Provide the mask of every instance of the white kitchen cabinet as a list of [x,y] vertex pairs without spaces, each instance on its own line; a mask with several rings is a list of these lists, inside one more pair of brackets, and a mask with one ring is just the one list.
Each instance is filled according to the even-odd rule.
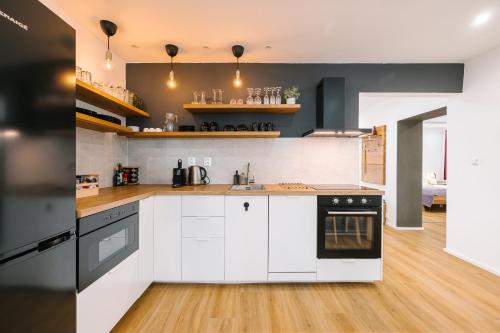
[[216,195],[195,195],[191,196],[182,196],[182,216],[224,216],[224,196]]
[[182,217],[182,237],[224,237],[224,217]]
[[181,281],[182,275],[182,255],[182,212],[181,214],[182,201],[181,196],[156,196],[154,199],[154,273],[155,281],[165,282],[172,281]]
[[224,238],[197,237],[195,238],[182,238],[182,281],[203,282],[209,282],[224,281]]
[[317,236],[317,200],[316,196],[269,196],[269,272],[280,273],[316,272],[317,254],[316,242]]
[[139,278],[138,265],[138,259],[139,255],[137,251],[131,255],[111,270],[94,282],[84,290],[77,294],[77,333],[99,333],[109,332],[135,301],[138,298],[136,284]]
[[140,295],[147,289],[154,279],[154,197],[150,197],[140,201],[139,216],[139,284],[138,286]]
[[228,281],[267,281],[268,253],[268,196],[226,196],[225,203],[226,228],[225,229],[225,279]]

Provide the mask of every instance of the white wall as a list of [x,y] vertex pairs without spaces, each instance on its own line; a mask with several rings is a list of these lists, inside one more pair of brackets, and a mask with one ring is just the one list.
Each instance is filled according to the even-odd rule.
[[280,138],[278,139],[216,139],[208,140],[204,139],[182,140],[137,140],[129,139],[128,143],[129,159],[129,165],[140,167],[140,182],[150,184],[162,184],[171,183],[172,177],[172,169],[177,166],[177,161],[180,157],[184,162],[184,167],[187,167],[187,157],[197,157],[197,164],[203,165],[203,157],[212,157],[212,166],[206,168],[212,183],[231,184],[235,170],[246,170],[246,163],[251,162],[251,171],[255,176],[256,183],[300,182],[312,184],[325,183],[357,184],[359,179],[359,139],[319,138]]
[[423,181],[425,182],[427,173],[435,172],[437,175],[437,179],[444,179],[444,168],[445,148],[446,124],[437,124],[424,122],[423,127],[423,141],[422,164],[422,173]]
[[374,184],[362,183],[367,186],[383,189],[386,191],[385,199],[387,203],[387,224],[393,227],[397,226],[396,216],[397,198],[397,122],[403,119],[440,108],[447,105],[450,95],[442,94],[374,94],[364,93],[360,94],[359,123],[361,128],[383,125],[387,125],[386,170],[386,185],[384,186]]
[[[76,142],[76,174],[100,174],[100,187],[107,187],[112,186],[112,176],[114,166],[119,162],[127,164],[127,139],[112,133],[103,133],[81,129],[77,129]],[[121,85],[125,88],[126,80],[126,63],[120,56],[113,52],[114,71],[107,71],[102,67],[105,51],[108,49],[106,43],[92,34],[82,27],[82,25],[66,14],[63,9],[56,5],[50,0],[41,0],[42,3],[64,20],[76,30],[76,65],[90,71],[94,81],[108,82]],[[93,110],[103,114],[116,115],[78,100],[77,101],[77,106]],[[126,123],[124,117],[117,117],[122,120],[122,124]],[[95,25],[99,24],[97,19]]]
[[[448,159],[448,215],[446,247],[447,251],[500,275],[500,219],[497,208],[500,195],[500,158],[498,140],[500,117],[500,47],[488,53],[465,63],[464,93],[449,104],[448,113],[448,140],[449,144]],[[479,166],[473,165],[471,160],[477,156],[480,160]]]

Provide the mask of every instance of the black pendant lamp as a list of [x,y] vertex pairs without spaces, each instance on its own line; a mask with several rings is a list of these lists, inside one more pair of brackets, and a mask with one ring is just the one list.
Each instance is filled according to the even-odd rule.
[[176,45],[170,44],[166,44],[165,47],[167,53],[170,57],[170,69],[169,76],[167,82],[167,86],[171,89],[175,88],[176,86],[175,75],[173,69],[173,58],[177,55],[178,51],[178,47]]
[[235,57],[236,57],[237,61],[237,67],[235,75],[235,79],[233,80],[233,84],[235,87],[239,87],[242,85],[242,81],[240,77],[239,62],[239,58],[243,55],[244,51],[244,47],[240,45],[233,45],[232,48],[232,52]]
[[106,20],[101,20],[100,23],[100,27],[107,37],[107,50],[105,56],[104,68],[107,70],[112,70],[114,67],[112,60],[112,54],[110,50],[110,41],[109,43],[110,37],[111,37],[115,35],[117,31],[117,25],[114,23],[110,21]]

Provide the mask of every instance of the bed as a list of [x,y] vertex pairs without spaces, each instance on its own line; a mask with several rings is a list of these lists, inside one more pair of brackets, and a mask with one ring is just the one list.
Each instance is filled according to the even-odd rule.
[[433,185],[429,184],[424,184],[422,190],[422,203],[424,207],[430,208],[434,205],[446,205],[446,185],[441,185],[437,184]]

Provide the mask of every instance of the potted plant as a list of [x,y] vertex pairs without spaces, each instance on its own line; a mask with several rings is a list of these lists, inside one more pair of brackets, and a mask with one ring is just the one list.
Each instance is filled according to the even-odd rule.
[[296,104],[296,99],[297,101],[300,96],[300,93],[298,87],[294,86],[293,86],[286,89],[285,88],[284,95],[286,99],[286,104]]

